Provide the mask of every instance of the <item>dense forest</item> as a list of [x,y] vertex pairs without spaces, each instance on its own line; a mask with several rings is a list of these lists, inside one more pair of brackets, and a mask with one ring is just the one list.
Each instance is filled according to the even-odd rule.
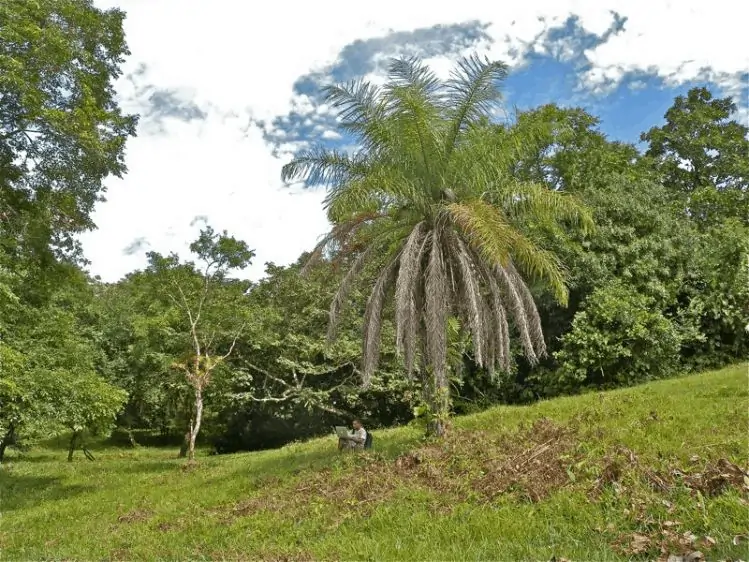
[[365,83],[329,88],[329,101],[341,110],[343,130],[357,140],[362,151],[352,155],[318,149],[299,155],[284,168],[284,179],[327,190],[331,234],[292,265],[266,264],[266,276],[256,283],[242,279],[242,272],[254,259],[254,243],[206,225],[185,255],[149,253],[147,267],[111,284],[91,277],[77,236],[95,227],[90,214],[104,196],[104,179],[126,173],[126,140],[136,132],[138,118],[121,110],[112,86],[128,53],[119,10],[99,11],[84,1],[36,2],[4,2],[0,7],[0,455],[61,433],[71,435],[71,453],[90,435],[109,435],[119,445],[171,444],[185,456],[198,444],[220,453],[267,448],[329,432],[330,426],[359,418],[371,429],[473,411],[498,403],[526,403],[553,396],[628,385],[735,362],[749,352],[749,130],[735,119],[736,103],[698,86],[677,97],[661,121],[642,133],[639,146],[611,140],[601,133],[599,119],[580,108],[549,105],[517,113],[510,121],[488,119],[507,67],[474,57],[464,60],[450,81],[440,82],[417,60],[394,61],[387,87],[380,91]]

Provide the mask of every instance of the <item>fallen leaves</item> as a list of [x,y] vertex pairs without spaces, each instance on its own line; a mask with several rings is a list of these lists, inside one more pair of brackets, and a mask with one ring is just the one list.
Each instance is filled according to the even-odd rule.
[[672,473],[676,480],[680,480],[686,487],[694,491],[698,491],[706,496],[714,496],[719,494],[730,487],[735,487],[740,489],[749,490],[749,475],[737,465],[722,457],[716,463],[708,463],[701,472],[688,472],[676,470]]
[[602,471],[592,490],[595,495],[599,494],[605,486],[610,485],[617,493],[621,492],[619,484],[627,471],[645,480],[654,490],[668,494],[676,485],[682,485],[693,492],[697,492],[707,497],[713,497],[722,493],[729,488],[734,488],[749,492],[749,474],[734,463],[724,458],[711,462],[706,462],[701,470],[695,466],[702,459],[694,454],[690,459],[691,467],[687,469],[672,466],[669,470],[656,471],[642,463],[634,452],[624,447],[619,447],[605,457]]
[[665,521],[661,529],[650,534],[639,532],[632,533],[619,536],[612,546],[621,554],[632,556],[648,554],[653,555],[659,553],[658,562],[698,562],[706,560],[702,551],[711,549],[717,545],[717,541],[709,536],[700,537],[689,531],[678,532],[672,529],[680,523]]

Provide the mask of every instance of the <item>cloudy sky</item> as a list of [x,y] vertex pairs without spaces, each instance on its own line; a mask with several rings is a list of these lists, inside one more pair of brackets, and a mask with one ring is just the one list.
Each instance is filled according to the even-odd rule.
[[279,169],[299,148],[311,143],[339,144],[334,116],[320,99],[321,86],[363,77],[379,80],[389,57],[418,54],[444,75],[456,58],[475,51],[509,63],[513,70],[504,87],[507,107],[529,108],[547,102],[584,107],[603,119],[602,128],[612,138],[636,142],[641,131],[659,122],[675,96],[695,85],[709,85],[717,95],[731,94],[742,108],[739,118],[746,122],[749,93],[749,45],[745,33],[749,5],[729,0],[671,2],[663,0],[529,0],[511,3],[468,0],[443,0],[428,3],[381,0],[367,4],[325,0],[314,2],[277,0],[259,5],[243,0],[96,0],[100,8],[119,7],[127,13],[125,28],[132,54],[117,85],[123,107],[142,116],[137,137],[128,141],[126,177],[107,181],[107,202],[99,204],[94,217],[99,229],[81,238],[93,273],[110,282],[144,265],[146,251],[175,252],[187,257],[187,247],[205,221],[218,230],[226,229],[256,249],[257,259],[247,274],[255,280],[263,275],[265,263],[290,264],[328,228],[321,204],[323,193],[283,187]]

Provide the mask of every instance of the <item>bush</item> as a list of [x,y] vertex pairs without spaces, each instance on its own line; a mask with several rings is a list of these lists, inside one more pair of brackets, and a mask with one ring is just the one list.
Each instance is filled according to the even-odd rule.
[[572,329],[561,338],[562,347],[555,355],[560,368],[549,376],[556,378],[551,383],[566,392],[582,387],[606,388],[633,384],[673,374],[678,369],[681,337],[679,328],[659,311],[652,297],[640,294],[618,282],[614,282],[593,291],[573,320]]

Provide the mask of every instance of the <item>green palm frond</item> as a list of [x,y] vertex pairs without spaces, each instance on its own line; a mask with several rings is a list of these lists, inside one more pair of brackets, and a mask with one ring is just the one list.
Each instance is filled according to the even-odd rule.
[[381,94],[380,88],[362,80],[356,80],[344,85],[332,85],[324,88],[323,92],[325,101],[339,111],[340,126],[343,130],[355,135],[364,149],[374,153],[391,142],[393,133],[386,120],[385,101]]
[[459,135],[465,127],[483,117],[489,117],[501,95],[497,84],[507,77],[507,65],[498,61],[491,61],[487,58],[482,59],[475,54],[458,62],[458,70],[453,71],[450,78],[445,86],[445,95],[444,102],[448,108],[448,114],[451,126],[446,141],[445,147],[448,155],[453,151]]
[[504,267],[508,262],[518,234],[514,228],[491,206],[481,201],[474,201],[465,203],[454,203],[447,206],[447,210],[454,222],[466,236],[471,244],[489,263]]
[[301,152],[290,162],[282,167],[282,181],[289,182],[303,179],[308,186],[323,185],[334,187],[342,185],[355,178],[367,176],[370,166],[368,159],[363,153],[358,153],[352,156],[340,151],[330,150],[321,147],[317,147]]
[[389,79],[388,83],[385,87],[386,92],[394,87],[399,87],[406,86],[430,96],[438,90],[441,85],[440,81],[431,69],[427,66],[417,57],[394,58],[389,65],[388,74]]
[[521,220],[526,217],[531,216],[537,222],[548,225],[564,222],[577,226],[585,235],[595,228],[591,210],[572,195],[557,191],[553,191],[542,185],[529,183],[511,182],[491,191],[487,191],[484,198],[502,208],[508,216]]
[[383,213],[393,209],[402,208],[412,208],[422,213],[426,212],[432,202],[430,194],[422,189],[413,176],[408,173],[408,168],[390,163],[378,163],[369,167],[369,171],[365,177],[355,179],[345,184],[330,188],[324,202],[330,220],[337,222],[354,213],[358,213],[364,210],[371,211],[376,210]]

